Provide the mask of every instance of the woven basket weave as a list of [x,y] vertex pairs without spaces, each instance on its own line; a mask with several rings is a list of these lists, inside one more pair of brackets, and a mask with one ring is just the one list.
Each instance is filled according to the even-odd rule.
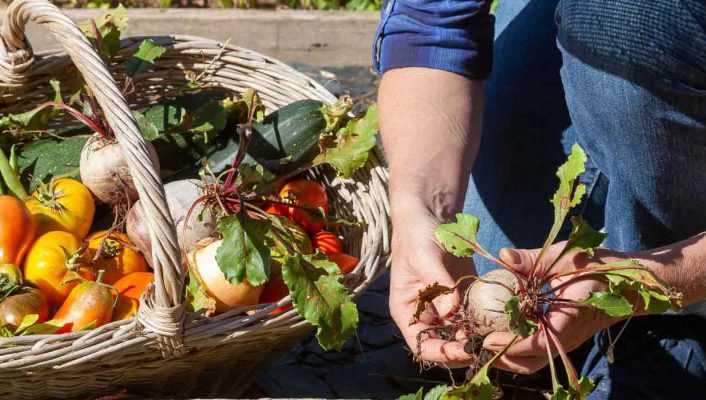
[[[125,154],[149,222],[151,233],[155,282],[142,297],[136,319],[110,323],[92,331],[57,335],[37,335],[0,339],[0,399],[67,398],[114,391],[126,387],[136,393],[186,396],[191,393],[210,395],[226,392],[232,396],[243,390],[257,365],[290,347],[310,330],[310,326],[294,311],[269,317],[273,309],[289,302],[288,297],[277,304],[236,309],[212,318],[205,318],[185,312],[183,290],[184,276],[173,223],[167,209],[159,173],[149,161],[145,144],[129,108],[152,104],[173,93],[189,80],[239,93],[249,88],[257,90],[270,110],[307,97],[333,103],[335,97],[317,83],[282,63],[252,51],[202,38],[176,35],[148,37],[168,50],[152,71],[136,77],[137,100],[128,105],[116,84],[117,66],[106,66],[76,25],[46,0],[15,0],[7,6],[0,31],[0,113],[27,111],[45,100],[51,92],[50,79],[68,80],[80,73],[96,97]],[[311,176],[325,184],[333,201],[336,216],[363,222],[363,229],[342,230],[347,252],[358,255],[361,261],[354,272],[345,277],[346,285],[356,297],[389,265],[389,210],[386,191],[387,175],[379,154],[374,154],[366,166],[350,180],[339,179],[327,168],[313,171]],[[63,50],[34,54],[23,33],[28,21],[36,22],[52,33]],[[145,37],[123,39],[120,57],[130,56]],[[210,393],[194,388],[209,387]]]

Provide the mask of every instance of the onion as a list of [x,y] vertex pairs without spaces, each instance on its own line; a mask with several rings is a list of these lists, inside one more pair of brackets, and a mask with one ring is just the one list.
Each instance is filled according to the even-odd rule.
[[[479,335],[484,336],[492,332],[505,332],[509,331],[509,317],[505,312],[505,304],[517,292],[518,284],[517,278],[510,272],[504,269],[491,270],[480,278],[488,282],[475,281],[470,287],[466,293],[466,310],[473,320],[475,333]],[[513,289],[512,293],[505,286]],[[490,282],[497,282],[503,285],[492,283]]]
[[[82,150],[80,160],[80,170],[81,180],[89,189],[97,199],[104,203],[113,205],[125,201],[125,193],[131,202],[139,198],[125,158],[119,145],[115,142],[107,141],[96,134],[87,141]],[[151,143],[147,142],[148,153],[153,164],[159,171],[159,160],[156,151]]]
[[188,254],[189,267],[194,275],[208,295],[216,300],[216,312],[223,312],[238,306],[244,306],[258,304],[260,296],[263,290],[264,286],[255,287],[251,285],[245,280],[241,283],[233,284],[227,281],[216,260],[216,254],[218,249],[222,243],[222,240],[216,240],[208,239],[198,244],[197,249]]
[[[197,205],[191,213],[191,217],[187,224],[186,218],[192,206],[203,194],[200,181],[193,179],[188,179],[167,183],[164,188],[168,206],[176,227],[178,240],[181,249],[186,253],[192,250],[199,241],[210,236],[216,230],[217,219],[214,214],[206,210],[203,203]],[[138,200],[133,206],[127,216],[126,227],[128,236],[133,244],[145,255],[151,254],[151,241],[145,215],[141,204]]]

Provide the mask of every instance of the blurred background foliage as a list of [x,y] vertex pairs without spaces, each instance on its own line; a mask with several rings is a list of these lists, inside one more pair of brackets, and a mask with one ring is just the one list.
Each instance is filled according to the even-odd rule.
[[122,4],[127,7],[139,8],[150,7],[157,7],[166,8],[170,7],[183,8],[255,8],[274,9],[278,8],[327,10],[344,9],[355,11],[372,11],[379,10],[384,0],[124,0],[120,1],[110,0],[55,0],[54,3],[66,8],[110,8]]

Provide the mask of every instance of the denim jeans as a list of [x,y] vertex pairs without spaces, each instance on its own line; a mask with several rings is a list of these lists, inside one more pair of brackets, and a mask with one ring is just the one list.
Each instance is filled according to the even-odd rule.
[[[608,236],[605,246],[617,250],[636,250],[653,248],[684,239],[706,229],[706,105],[706,90],[669,79],[637,79],[634,66],[624,74],[594,66],[556,45],[555,1],[543,0],[501,0],[496,16],[495,65],[486,87],[486,108],[481,146],[467,194],[465,210],[482,219],[478,241],[495,254],[501,247],[540,248],[554,216],[549,200],[558,183],[554,174],[572,143],[578,142],[589,154],[588,171],[582,178],[589,188],[587,198],[577,210],[596,228],[603,227]],[[637,318],[630,322],[616,348],[611,363],[606,356],[606,333],[598,334],[582,371],[598,384],[591,399],[706,399],[706,320],[696,315],[664,315]],[[479,274],[494,267],[482,259],[476,259]],[[706,52],[706,48],[694,48],[689,51]],[[564,29],[559,18],[558,29]],[[626,36],[631,34],[626,23]]]

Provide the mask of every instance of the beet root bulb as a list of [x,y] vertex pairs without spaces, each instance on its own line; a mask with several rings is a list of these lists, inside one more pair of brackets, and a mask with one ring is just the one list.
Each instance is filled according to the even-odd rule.
[[[480,277],[483,281],[475,281],[466,292],[465,305],[466,314],[472,319],[472,326],[474,333],[483,336],[493,332],[509,332],[509,317],[505,312],[505,304],[511,297],[516,295],[518,287],[518,281],[514,274],[504,269],[493,270]],[[511,292],[508,288],[514,289]]]

